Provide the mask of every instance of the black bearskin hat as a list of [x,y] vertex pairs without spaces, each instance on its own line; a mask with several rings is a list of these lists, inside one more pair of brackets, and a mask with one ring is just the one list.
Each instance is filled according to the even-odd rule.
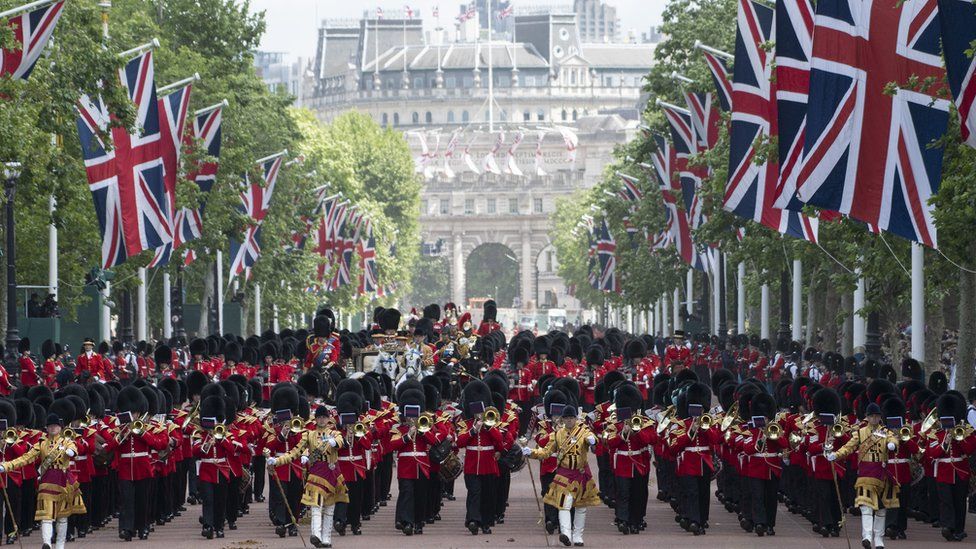
[[390,309],[385,309],[379,319],[380,328],[384,331],[396,331],[399,327],[401,318],[401,314],[399,310],[395,308],[388,308]]
[[154,388],[148,386],[139,388],[147,402],[147,412],[154,414],[158,413],[160,408],[159,398]]
[[8,428],[12,427],[17,424],[17,406],[11,401],[5,398],[0,399],[0,419],[6,420]]
[[828,414],[839,415],[841,412],[841,399],[839,394],[833,388],[824,388],[817,391],[812,397],[813,411],[817,414]]
[[465,385],[462,392],[462,412],[465,418],[469,419],[473,417],[471,413],[470,406],[472,403],[481,402],[487,407],[493,404],[491,392],[490,388],[483,382],[479,380],[472,380]]
[[766,393],[759,393],[753,397],[750,408],[751,416],[763,416],[769,419],[773,419],[776,414],[776,407],[775,402],[772,396]]
[[316,337],[327,337],[331,336],[333,329],[332,321],[327,317],[323,315],[319,315],[314,318],[313,323],[313,332]]
[[224,350],[224,357],[227,362],[231,362],[238,363],[242,361],[243,352],[241,346],[235,341],[225,343]]
[[67,398],[61,398],[54,401],[50,406],[48,410],[49,415],[53,414],[61,420],[63,425],[67,425],[75,419],[76,410],[75,405],[70,402]]
[[681,384],[684,382],[689,381],[698,382],[698,377],[694,371],[689,368],[681,369],[677,374],[674,375],[673,380],[676,386]]
[[42,344],[41,349],[42,358],[46,359],[52,357],[56,355],[56,350],[54,342],[50,339],[46,339]]
[[364,407],[364,400],[360,395],[353,392],[347,392],[339,395],[336,402],[336,408],[340,414],[353,413],[357,415],[361,413]]
[[215,418],[218,423],[223,423],[228,415],[227,412],[225,399],[216,395],[212,395],[202,400],[200,406],[200,418]]
[[729,411],[735,402],[735,397],[736,385],[734,381],[729,381],[721,385],[717,393],[718,400],[724,411]]
[[944,393],[948,390],[948,380],[943,372],[939,371],[935,371],[929,376],[928,388],[936,394],[940,395]]
[[187,374],[186,379],[188,394],[191,397],[201,394],[205,385],[209,382],[206,375],[202,372],[197,370],[192,370]]
[[509,389],[507,382],[500,370],[491,370],[488,375],[485,375],[482,381],[486,384],[493,393],[495,392],[508,395]]
[[421,390],[411,389],[404,391],[398,404],[400,408],[400,413],[404,414],[404,407],[410,405],[415,406],[419,406],[422,411],[425,409],[425,392]]
[[[34,411],[33,404],[29,400],[22,398],[14,399],[14,405],[16,416],[16,425],[27,427],[32,427],[34,420]],[[101,411],[98,415],[98,417],[102,415]]]
[[423,318],[427,318],[434,322],[440,321],[441,311],[440,307],[437,303],[427,305],[423,309]]
[[293,415],[298,415],[299,399],[299,394],[295,386],[289,384],[276,386],[271,396],[271,407],[272,413],[281,410],[291,410]]
[[164,344],[161,344],[155,349],[153,354],[153,358],[155,362],[158,366],[169,364],[172,362],[172,351],[170,347]]
[[362,383],[360,383],[357,379],[345,378],[337,385],[336,394],[342,394],[346,392],[353,392],[365,399],[365,394]]
[[497,306],[494,300],[488,299],[490,300],[485,301],[483,307],[483,321],[496,321],[497,317]]
[[130,412],[136,416],[144,414],[149,411],[149,403],[145,395],[140,389],[130,385],[123,388],[119,393],[117,397],[117,410],[120,412]]
[[884,418],[895,417],[905,418],[907,411],[905,403],[899,398],[895,397],[896,398],[889,398],[883,402],[881,406],[882,412]]
[[320,389],[322,381],[321,377],[318,373],[311,371],[300,376],[297,381],[297,385],[303,389],[308,396],[312,397],[316,397],[320,396]]
[[196,338],[191,341],[189,346],[191,355],[207,355],[208,351],[208,345],[206,341],[200,338]]
[[640,414],[642,410],[643,399],[642,395],[634,383],[624,383],[617,388],[614,395],[614,403],[618,410],[622,408],[630,408],[634,415]]
[[543,400],[544,412],[547,417],[551,417],[551,404],[560,404],[564,405],[569,404],[569,400],[565,394],[558,390],[554,389],[547,392]]
[[635,338],[626,343],[623,352],[623,359],[640,359],[644,357],[646,353],[646,347],[641,339]]
[[955,418],[957,422],[962,422],[966,415],[967,409],[965,398],[959,393],[955,391],[948,391],[938,397],[937,404],[938,413],[940,417],[951,417]]
[[729,381],[734,381],[734,375],[729,369],[722,368],[715,371],[712,375],[710,380],[712,391],[715,395],[718,395],[719,391],[723,384]]
[[599,367],[603,365],[605,361],[605,356],[603,348],[598,345],[591,345],[586,352],[586,361],[588,366]]
[[[580,400],[580,387],[578,382],[575,378],[569,377],[564,377],[555,379],[552,386],[567,395],[574,405],[578,405]],[[606,390],[610,390],[609,386]]]

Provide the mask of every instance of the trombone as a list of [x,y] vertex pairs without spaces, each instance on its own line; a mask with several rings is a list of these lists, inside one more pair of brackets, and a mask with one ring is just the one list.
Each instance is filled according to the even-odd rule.
[[499,423],[500,419],[500,412],[494,406],[490,406],[485,410],[483,417],[484,425],[489,428],[493,427]]
[[17,431],[12,428],[8,428],[3,435],[3,441],[5,445],[11,445],[16,443],[18,439]]
[[432,415],[428,413],[424,413],[416,419],[416,428],[418,433],[425,434],[431,430],[433,426],[434,420]]
[[123,428],[117,436],[116,439],[117,444],[121,444],[127,440],[130,434],[134,434],[137,436],[141,435],[146,429],[146,420],[148,417],[148,412],[131,423],[123,427]]
[[654,422],[649,418],[638,414],[631,417],[629,423],[631,430],[635,432],[639,432],[645,427],[650,426]]
[[699,429],[709,430],[714,423],[713,417],[709,414],[705,413],[694,420],[690,429],[689,430],[689,438],[694,440],[697,436]]
[[661,434],[670,426],[674,412],[674,405],[670,405],[662,411],[660,417],[657,427],[657,434]]

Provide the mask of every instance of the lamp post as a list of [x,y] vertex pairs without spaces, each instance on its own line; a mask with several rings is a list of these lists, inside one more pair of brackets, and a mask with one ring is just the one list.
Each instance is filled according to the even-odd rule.
[[16,185],[21,173],[21,164],[17,162],[6,162],[3,167],[4,184],[6,204],[5,210],[6,218],[7,288],[7,326],[5,342],[6,348],[4,359],[9,375],[19,379],[18,348],[20,340],[18,327],[17,308],[17,289],[15,259],[15,233],[14,202]]

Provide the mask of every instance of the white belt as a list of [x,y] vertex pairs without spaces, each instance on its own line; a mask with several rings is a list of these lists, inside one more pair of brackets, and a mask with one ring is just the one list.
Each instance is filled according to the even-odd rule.
[[199,460],[201,463],[218,464],[227,462],[226,458],[207,458]]
[[78,455],[76,456],[75,457],[75,461],[84,461],[88,459],[88,456],[86,455]]
[[471,451],[493,451],[495,448],[492,446],[466,446],[465,449]]
[[363,459],[363,456],[353,455],[349,456],[340,456],[339,455],[338,460],[343,461],[358,461]]
[[939,458],[932,460],[936,463],[951,463],[964,461],[965,458],[961,457],[953,457],[949,458]]
[[898,458],[894,459],[889,459],[888,462],[890,464],[895,464],[908,463],[909,460],[906,458]]
[[428,454],[424,452],[401,452],[397,454],[401,457],[426,457]]
[[779,457],[779,454],[775,453],[754,453],[756,454],[751,454],[750,457],[763,458],[772,458]]
[[692,447],[688,447],[681,451],[683,452],[698,452],[710,450],[710,447],[704,446],[696,446]]
[[119,456],[122,458],[131,458],[148,457],[150,453],[146,452],[139,452],[135,453],[124,453]]
[[642,454],[647,450],[641,449],[643,450],[638,450],[618,451],[617,450],[616,455],[625,456],[634,456]]
[[531,387],[531,385],[514,385],[513,388],[518,389],[526,389]]

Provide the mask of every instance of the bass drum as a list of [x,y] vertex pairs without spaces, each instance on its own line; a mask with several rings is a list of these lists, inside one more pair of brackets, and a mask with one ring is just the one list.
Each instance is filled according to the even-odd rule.
[[443,482],[451,482],[460,476],[463,470],[462,462],[456,453],[450,453],[440,464],[439,476]]

